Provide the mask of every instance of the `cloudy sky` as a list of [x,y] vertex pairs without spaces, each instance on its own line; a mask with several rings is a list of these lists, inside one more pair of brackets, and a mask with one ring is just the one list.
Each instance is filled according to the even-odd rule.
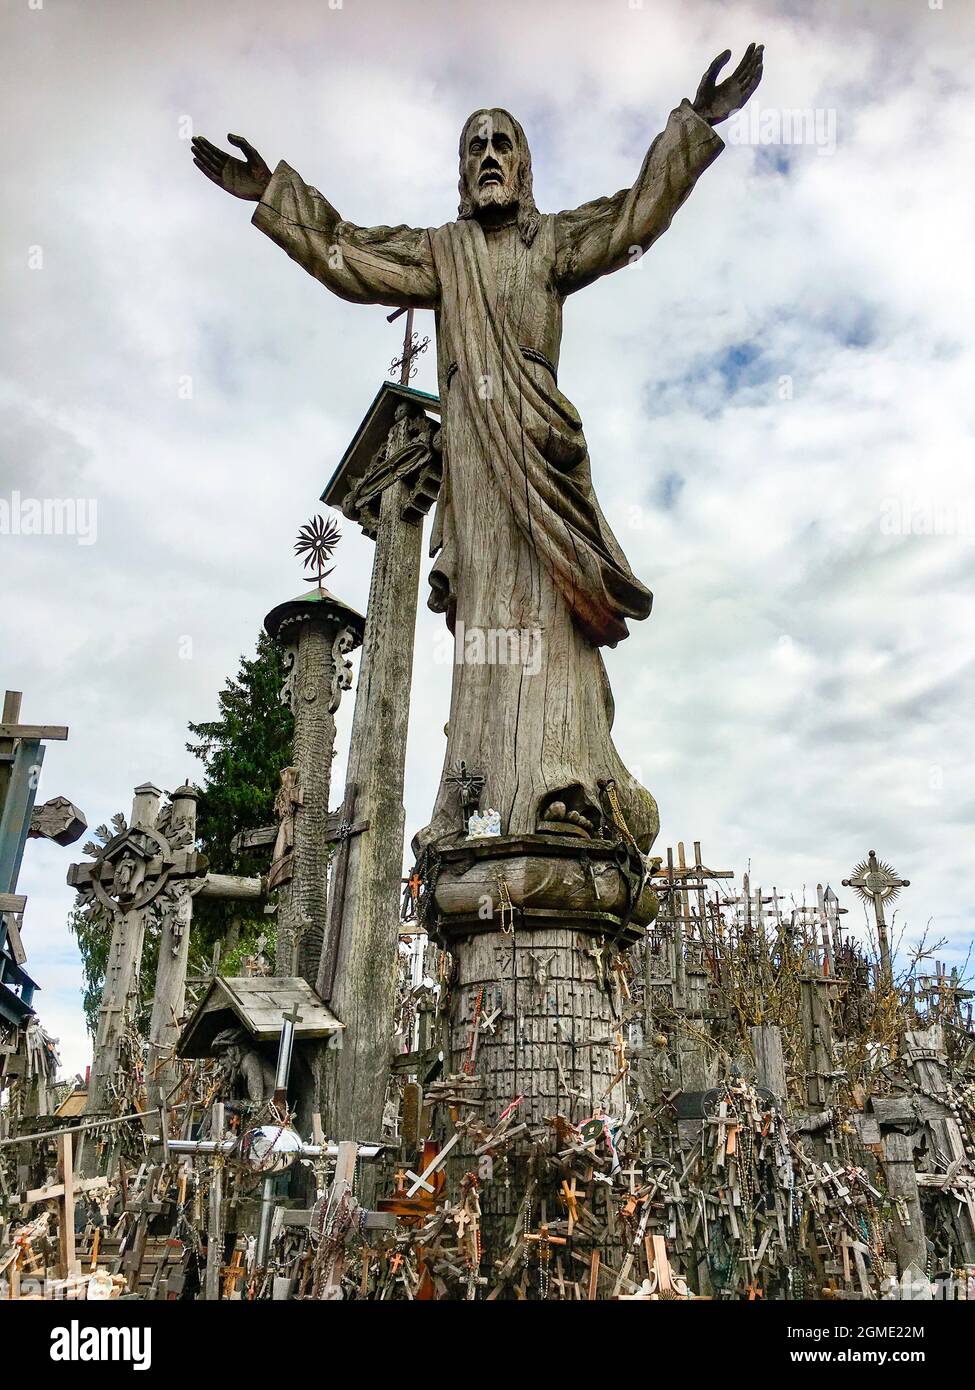
[[[184,748],[187,721],[213,717],[217,692],[273,605],[303,588],[290,547],[397,351],[401,325],[329,296],[249,224],[250,206],[222,195],[191,166],[189,135],[243,132],[273,165],[283,156],[353,221],[437,225],[455,215],[457,132],[471,109],[505,105],[521,118],[532,145],[538,206],[552,212],[628,185],[651,140],[718,50],[766,43],[761,125],[736,129],[663,240],[639,263],[569,300],[559,383],[583,414],[599,496],[637,574],[655,591],[654,615],[606,659],[617,697],[616,744],[662,808],[659,846],[701,839],[706,861],[798,898],[841,880],[872,846],[909,879],[897,924],[951,938],[947,959],[963,957],[972,932],[973,486],[972,124],[975,18],[968,0],[712,3],[708,0],[344,1],[4,0],[2,120],[8,167],[2,241],[4,325],[0,374],[0,502],[75,498],[98,503],[95,538],[0,534],[2,682],[24,692],[23,719],[71,725],[69,742],[49,745],[39,798],[68,794],[95,824],[130,806],[132,786],[148,778],[166,789],[199,772]],[[19,887],[31,895],[24,934],[44,1025],[61,1038],[65,1071],[88,1060],[64,872],[75,851],[30,842]],[[407,826],[426,823],[442,759],[450,669],[436,658],[441,621],[420,605],[408,761]],[[360,608],[367,595],[372,546],[347,525],[333,587]],[[769,143],[784,109],[815,113],[804,144]],[[430,352],[415,384],[436,389]],[[341,708],[343,756],[352,701]]]

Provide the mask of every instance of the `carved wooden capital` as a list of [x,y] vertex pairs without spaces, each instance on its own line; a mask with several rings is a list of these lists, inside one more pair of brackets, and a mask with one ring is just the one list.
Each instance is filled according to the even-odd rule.
[[406,496],[400,510],[403,520],[417,522],[426,514],[438,494],[442,477],[442,463],[440,429],[418,406],[403,402],[396,409],[394,421],[384,442],[374,456],[371,466],[343,502],[343,512],[351,520],[355,521],[370,538],[375,539],[378,528],[380,504],[383,492],[394,483],[402,481],[406,486]]

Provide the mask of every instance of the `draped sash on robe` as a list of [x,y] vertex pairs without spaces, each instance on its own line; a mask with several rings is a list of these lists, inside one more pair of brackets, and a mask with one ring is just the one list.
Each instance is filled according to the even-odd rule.
[[[585,635],[596,645],[614,645],[627,636],[626,617],[643,619],[649,614],[653,595],[634,576],[594,498],[581,420],[548,371],[532,371],[528,363],[539,361],[518,342],[508,314],[502,311],[484,232],[475,220],[462,220],[436,230],[431,237],[436,274],[442,288],[442,303],[463,307],[463,315],[440,313],[439,350],[449,457],[450,417],[463,416],[476,445],[485,479],[501,491],[523,536],[537,551]],[[452,619],[455,600],[453,528],[449,489],[439,508],[432,548],[443,547],[431,576],[431,607]],[[533,288],[509,281],[506,286],[507,303],[525,303]],[[532,254],[545,254],[539,246],[515,262],[514,275],[526,280]],[[545,218],[537,240],[552,237],[552,219]]]

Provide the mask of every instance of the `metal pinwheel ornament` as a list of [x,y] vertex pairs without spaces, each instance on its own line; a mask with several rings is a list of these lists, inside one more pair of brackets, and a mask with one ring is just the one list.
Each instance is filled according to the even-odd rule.
[[337,523],[332,519],[317,515],[299,529],[294,549],[296,554],[303,556],[303,568],[315,571],[310,577],[306,577],[305,582],[316,583],[321,588],[325,577],[331,573],[331,569],[325,569],[325,565],[332,555],[341,537],[341,532]]

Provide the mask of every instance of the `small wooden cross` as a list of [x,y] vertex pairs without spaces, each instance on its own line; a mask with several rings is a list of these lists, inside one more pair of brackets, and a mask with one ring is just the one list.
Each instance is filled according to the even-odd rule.
[[11,1205],[27,1205],[55,1199],[59,1201],[59,1260],[62,1278],[67,1279],[79,1272],[80,1266],[76,1256],[75,1243],[75,1203],[79,1194],[104,1184],[104,1178],[74,1179],[73,1167],[72,1133],[66,1130],[58,1138],[58,1182],[41,1188],[27,1191],[20,1203],[12,1201]]
[[618,1070],[609,1083],[604,1094],[608,1098],[616,1086],[628,1076],[630,1069],[630,1065],[626,1055],[626,1043],[620,1030],[615,1035],[615,1040],[613,1048]]
[[534,1243],[545,1241],[553,1245],[565,1245],[568,1243],[566,1238],[559,1237],[551,1235],[549,1225],[543,1222],[539,1226],[538,1231],[534,1233],[525,1232],[522,1237],[525,1242]]
[[634,1159],[632,1160],[628,1169],[621,1169],[621,1176],[625,1177],[629,1179],[629,1190],[631,1195],[635,1194],[637,1190],[636,1185],[636,1179],[638,1172]]
[[613,972],[617,974],[621,991],[626,1001],[632,998],[627,977],[632,973],[630,963],[621,952],[613,956],[612,965]]
[[525,1099],[525,1095],[523,1093],[516,1096],[500,1114],[498,1122],[499,1124],[510,1116]]
[[223,1266],[222,1273],[224,1278],[223,1289],[223,1298],[230,1298],[235,1294],[238,1283],[246,1277],[246,1270],[243,1265],[243,1252],[237,1248],[233,1254],[230,1264]]
[[578,1204],[577,1181],[574,1174],[570,1182],[563,1179],[561,1186],[568,1211],[568,1223],[567,1234],[571,1237],[578,1217]]
[[468,767],[466,760],[461,759],[444,778],[444,782],[456,786],[462,810],[465,828],[472,812],[478,810],[480,798],[486,780],[482,773]]
[[480,1031],[486,1034],[494,1035],[497,1023],[502,1011],[500,1006],[489,1013],[485,1013],[481,1018],[479,1024]]

